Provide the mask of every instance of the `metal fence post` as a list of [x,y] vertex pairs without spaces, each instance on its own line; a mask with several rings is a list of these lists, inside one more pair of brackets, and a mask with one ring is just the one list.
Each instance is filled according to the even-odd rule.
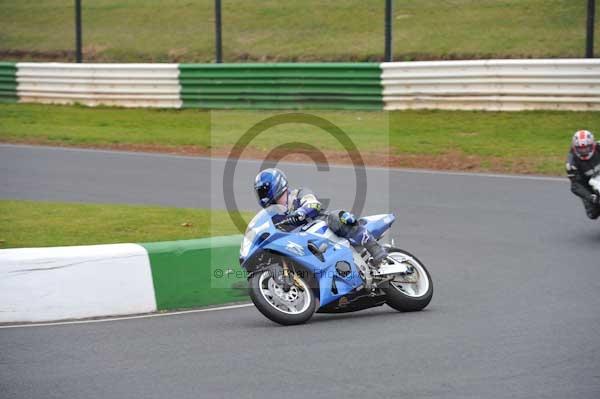
[[587,24],[586,47],[586,58],[594,58],[594,36],[595,14],[595,0],[588,0],[587,15]]
[[76,41],[75,46],[76,44],[76,62],[81,64],[82,60],[82,29],[81,4],[81,0],[75,0],[75,37]]
[[386,0],[385,5],[385,54],[384,59],[387,63],[392,61],[392,0]]
[[215,45],[216,59],[216,63],[222,63],[222,34],[221,11],[221,0],[215,0]]

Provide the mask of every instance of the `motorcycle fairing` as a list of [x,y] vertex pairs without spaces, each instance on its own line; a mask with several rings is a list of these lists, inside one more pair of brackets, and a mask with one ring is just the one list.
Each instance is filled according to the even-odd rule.
[[[313,274],[318,282],[319,288],[319,299],[322,306],[339,299],[364,283],[354,263],[352,249],[348,246],[341,245],[324,237],[307,232],[302,232],[297,234],[284,234],[274,235],[261,244],[262,249],[278,253],[289,258]],[[344,262],[350,266],[351,272],[344,278],[337,272],[336,267],[337,262]],[[322,252],[323,262],[307,248],[311,242],[317,249],[326,243],[326,249]]]
[[366,226],[367,230],[376,238],[374,239],[380,239],[384,234],[391,226],[395,220],[395,215],[391,214],[380,214],[360,218],[359,223]]
[[[317,220],[306,226],[302,226],[290,232],[279,231],[273,224],[273,219],[286,210],[272,206],[258,213],[248,226],[240,253],[240,265],[247,270],[252,271],[254,257],[263,251],[271,251],[287,257],[303,267],[314,275],[319,286],[319,295],[320,307],[323,307],[354,291],[364,283],[353,258],[355,251],[350,245],[348,241],[335,235],[323,220]],[[394,215],[376,215],[360,219],[376,237],[380,237],[394,221]],[[343,262],[350,266],[350,273],[343,275],[339,273],[336,267],[337,262]]]

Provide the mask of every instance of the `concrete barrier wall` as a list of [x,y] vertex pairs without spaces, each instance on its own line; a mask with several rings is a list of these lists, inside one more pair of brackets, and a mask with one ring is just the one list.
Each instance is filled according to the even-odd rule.
[[246,276],[239,266],[239,250],[242,237],[237,235],[204,239],[164,242],[142,244],[147,251],[152,267],[155,295],[158,310],[168,310],[220,304],[248,300],[247,291]]
[[156,306],[149,260],[146,251],[142,246],[134,244],[106,245],[44,248],[10,249],[0,250],[0,322],[30,322],[151,312],[156,310]]
[[239,267],[238,258],[241,235],[203,239],[156,243],[100,245],[45,248],[32,248],[0,250],[0,323],[37,322],[143,313],[220,304],[247,300],[246,276]]

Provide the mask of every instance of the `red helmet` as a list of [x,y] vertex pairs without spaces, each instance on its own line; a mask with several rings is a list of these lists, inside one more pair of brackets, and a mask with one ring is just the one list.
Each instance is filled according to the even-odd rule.
[[584,130],[580,130],[575,133],[572,140],[572,148],[574,153],[582,160],[589,160],[593,156],[596,149],[596,143],[593,135],[590,131]]

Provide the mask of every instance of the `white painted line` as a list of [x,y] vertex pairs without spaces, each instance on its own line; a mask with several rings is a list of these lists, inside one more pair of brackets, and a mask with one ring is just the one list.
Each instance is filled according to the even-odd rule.
[[157,313],[123,317],[111,317],[100,319],[83,320],[75,321],[56,322],[40,323],[20,324],[0,326],[0,329],[36,327],[56,326],[78,324],[86,324],[106,322],[127,320],[171,316],[194,313],[199,313],[235,309],[253,306],[253,303],[245,303],[247,304],[230,305],[226,306],[180,311],[161,313]]
[[566,175],[564,178],[558,177],[531,175],[517,175],[505,174],[483,173],[477,173],[465,172],[436,170],[422,169],[393,168],[392,170],[396,170],[405,173],[426,174],[439,175],[462,176],[473,177],[496,178],[508,179],[527,180],[562,182],[568,182]]
[[[194,156],[158,153],[112,150],[84,148],[68,147],[57,147],[41,145],[11,144],[7,143],[0,143],[0,148],[39,149],[56,151],[79,152],[146,157],[200,160],[225,163],[227,159],[220,157]],[[395,168],[391,168],[372,166],[368,166],[364,169],[371,170],[383,170],[389,172],[393,172],[450,176],[458,176],[488,178],[493,178],[561,182],[568,182],[567,178],[532,175],[521,175],[465,172],[423,169]],[[316,164],[296,162],[281,162],[281,165],[316,168]],[[238,159],[237,163],[255,164],[259,164],[263,162],[262,160],[246,159]],[[329,169],[352,169],[353,165],[347,165],[331,164]]]

